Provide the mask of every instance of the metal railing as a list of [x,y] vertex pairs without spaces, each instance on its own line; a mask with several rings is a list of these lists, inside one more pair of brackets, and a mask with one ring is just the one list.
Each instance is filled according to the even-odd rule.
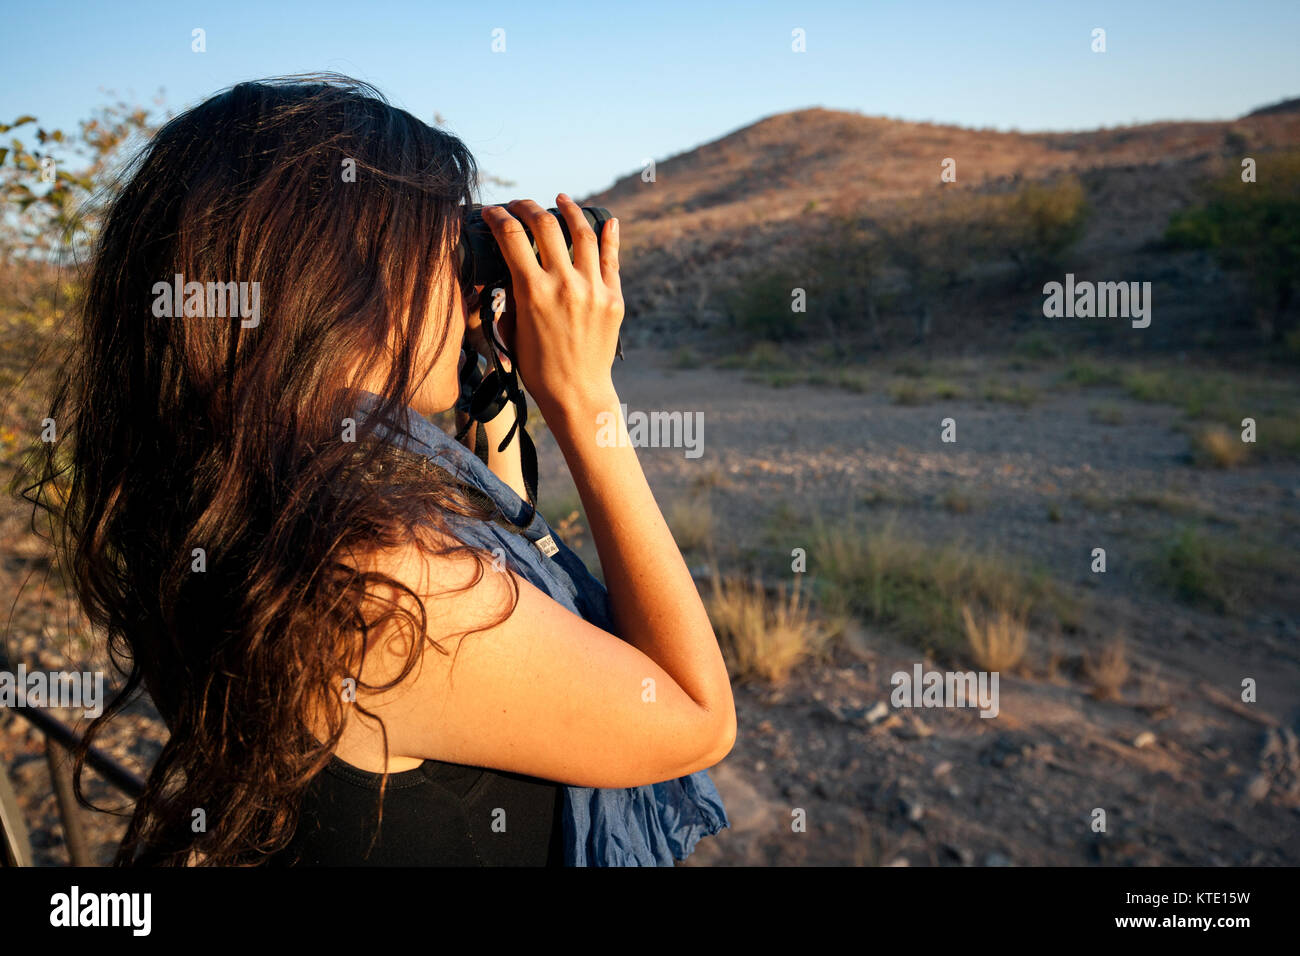
[[[94,866],[73,784],[73,752],[82,741],[76,731],[39,707],[24,705],[5,708],[26,720],[44,736],[46,762],[58,808],[61,826],[70,861],[75,866]],[[0,766],[0,866],[32,866],[31,847],[22,813],[4,767]],[[87,752],[86,763],[108,784],[132,799],[138,799],[144,788],[144,780],[119,764],[101,750],[92,746]],[[0,648],[0,671],[12,672],[7,657]]]

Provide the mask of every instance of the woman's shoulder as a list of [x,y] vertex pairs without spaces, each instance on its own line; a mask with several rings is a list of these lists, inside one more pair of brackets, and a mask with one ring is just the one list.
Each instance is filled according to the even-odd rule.
[[471,589],[484,581],[484,563],[490,563],[490,557],[483,555],[481,548],[448,530],[425,527],[395,545],[372,549],[355,557],[354,566],[359,572],[389,578],[408,588],[422,599],[442,598]]

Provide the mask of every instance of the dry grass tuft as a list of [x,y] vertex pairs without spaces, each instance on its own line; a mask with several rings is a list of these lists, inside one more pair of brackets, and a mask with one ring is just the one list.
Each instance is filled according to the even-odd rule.
[[1210,426],[1196,433],[1194,441],[1194,457],[1199,464],[1222,468],[1233,468],[1243,463],[1247,457],[1249,446],[1241,440],[1240,436],[1221,426]]
[[1092,696],[1100,700],[1117,700],[1122,696],[1120,692],[1129,675],[1129,666],[1125,642],[1122,637],[1115,637],[1094,654],[1085,658],[1085,669],[1092,686]]
[[955,542],[935,547],[899,531],[892,517],[870,529],[859,528],[852,519],[831,524],[817,517],[813,522],[813,542],[808,554],[815,555],[821,605],[835,612],[862,616],[865,621],[889,626],[905,640],[954,662],[968,657],[970,647],[962,614],[963,605],[976,609],[1022,609],[1019,619],[1028,622],[1036,614],[1060,616],[1070,611],[1071,600],[1042,575],[1003,556],[974,552]]
[[824,658],[837,629],[817,619],[801,598],[799,575],[788,595],[784,584],[779,586],[774,600],[769,597],[760,580],[723,579],[715,569],[711,593],[705,603],[729,668],[737,679],[758,679],[778,684],[786,680],[795,667],[808,659]]
[[704,495],[696,494],[688,497],[675,499],[669,505],[665,518],[672,534],[682,552],[706,550],[711,544],[714,528],[714,517],[710,499]]
[[961,609],[967,638],[975,663],[983,670],[991,672],[1013,672],[1023,663],[1028,645],[1028,634],[1024,612],[1004,607],[988,617],[982,624],[977,623],[969,605],[964,604]]

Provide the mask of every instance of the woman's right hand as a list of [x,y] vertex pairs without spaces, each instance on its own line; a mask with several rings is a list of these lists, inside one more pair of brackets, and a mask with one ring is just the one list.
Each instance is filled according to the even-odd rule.
[[[559,194],[556,204],[568,227],[574,249],[571,263],[557,218],[532,200],[515,200],[507,206],[484,206],[482,217],[492,231],[512,274],[514,316],[503,315],[501,333],[516,361],[523,383],[544,415],[574,409],[575,403],[604,408],[613,391],[611,373],[624,308],[619,275],[617,219],[607,223],[600,246],[580,207],[566,194]],[[523,226],[529,229],[536,241],[542,263],[533,252]]]

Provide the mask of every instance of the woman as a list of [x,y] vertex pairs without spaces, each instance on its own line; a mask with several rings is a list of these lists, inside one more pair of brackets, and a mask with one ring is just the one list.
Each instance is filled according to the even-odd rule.
[[[732,747],[735,713],[724,661],[695,587],[628,442],[598,444],[599,420],[620,407],[609,373],[622,316],[616,221],[607,224],[600,243],[568,196],[556,199],[574,239],[571,262],[556,219],[531,200],[483,211],[513,275],[502,336],[577,483],[608,587],[607,597],[562,542],[543,575],[522,555],[550,530],[538,515],[525,528],[517,436],[501,451],[513,410],[490,422],[488,467],[427,421],[457,403],[462,344],[484,341],[474,318],[478,289],[460,289],[453,265],[463,206],[472,202],[478,174],[468,149],[352,80],[331,76],[239,84],[167,123],[137,160],[105,219],[86,289],[83,332],[52,408],[60,439],[45,458],[41,503],[61,516],[59,545],[88,614],[130,669],[123,693],[90,728],[89,740],[142,684],[171,730],[120,848],[118,863],[249,865],[265,863],[498,863],[621,862],[612,846],[629,830],[680,855],[726,821],[704,772]],[[538,239],[540,263],[522,227]]]

